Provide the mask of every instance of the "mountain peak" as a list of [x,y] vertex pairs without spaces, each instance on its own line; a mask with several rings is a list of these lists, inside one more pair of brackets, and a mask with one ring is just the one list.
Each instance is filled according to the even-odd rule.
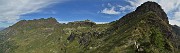
[[142,4],[138,7],[137,8],[135,11],[136,12],[140,13],[138,14],[143,14],[147,12],[151,12],[150,11],[154,12],[167,23],[169,23],[167,15],[158,3],[152,1],[148,1]]
[[41,27],[50,27],[54,26],[58,24],[57,20],[55,18],[49,17],[51,18],[43,19],[45,18],[31,20],[22,20],[18,22],[11,27],[15,28],[14,27],[16,28],[21,27],[26,27],[24,28],[28,27],[32,27],[36,28]]
[[142,11],[146,12],[149,11],[155,11],[153,12],[159,11],[163,11],[163,10],[159,4],[155,2],[149,1],[146,2],[142,4],[138,7],[137,8],[135,11],[139,11],[137,12]]

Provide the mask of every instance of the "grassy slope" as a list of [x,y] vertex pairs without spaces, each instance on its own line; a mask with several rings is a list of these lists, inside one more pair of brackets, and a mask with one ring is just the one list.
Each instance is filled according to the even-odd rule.
[[[135,52],[150,53],[152,52],[157,53],[169,53],[174,52],[174,48],[169,37],[172,35],[171,28],[167,20],[166,15],[161,8],[158,12],[159,7],[156,6],[158,4],[155,4],[156,8],[148,9],[150,8],[145,9],[143,8],[148,6],[154,7],[154,5],[150,5],[150,3],[146,5],[142,5],[145,7],[141,7],[139,11],[135,11],[131,13],[128,14],[119,20],[112,22],[109,24],[101,24],[93,25],[93,23],[82,23],[84,22],[79,23],[63,24],[59,24],[56,20],[52,18],[36,20],[26,21],[25,20],[21,21],[14,25],[10,27],[0,34],[1,39],[0,40],[0,53],[137,53]],[[163,15],[160,14],[163,13]],[[85,25],[88,24],[90,25]]]
[[[144,51],[142,52],[156,52],[154,53],[160,52],[160,53],[164,52],[168,52],[173,50],[173,47],[170,41],[164,37],[165,35],[159,30],[162,30],[158,27],[160,27],[158,24],[165,26],[169,26],[154,13],[153,12],[150,12],[146,13],[142,15],[138,16],[138,19],[133,19],[129,20],[127,24],[121,26],[120,25],[118,29],[116,29],[114,33],[112,34],[114,35],[109,35],[105,40],[104,38],[104,42],[101,47],[94,51],[92,52],[105,53],[132,53],[136,52],[137,48],[135,48],[135,42],[139,44],[140,44],[140,48],[141,46]],[[156,21],[159,20],[161,21],[156,22],[158,23],[150,21],[147,19],[156,19]],[[154,24],[155,23],[157,24]],[[152,25],[153,24],[155,25]]]
[[[102,24],[94,25],[93,27],[87,26],[81,26],[73,27],[63,24],[65,25],[61,24],[63,25],[59,25],[51,26],[51,25],[47,27],[46,25],[46,27],[42,26],[38,26],[38,28],[29,29],[27,28],[23,28],[22,31],[20,27],[20,29],[14,29],[19,32],[18,33],[12,34],[11,35],[6,42],[12,42],[10,43],[4,43],[4,45],[10,44],[12,46],[7,47],[7,50],[4,50],[4,52],[17,53],[66,53],[64,52],[70,53],[74,52],[75,53],[84,52],[85,48],[78,43],[79,39],[77,38],[75,38],[75,40],[70,42],[70,41],[67,40],[67,39],[71,33],[75,33],[79,35],[80,37],[80,34],[85,33],[89,33],[87,32],[93,33],[94,31],[101,32],[107,28],[109,26],[106,24]],[[90,40],[94,40],[94,38],[93,38]],[[15,47],[10,47],[13,46]],[[2,49],[4,49],[3,47]],[[26,29],[28,30],[25,30]]]
[[[4,45],[8,46],[3,48],[3,49],[6,48],[3,52],[12,53],[85,53],[83,52],[90,53],[131,53],[138,52],[137,50],[141,48],[142,49],[144,50],[140,52],[156,52],[154,53],[161,52],[159,53],[166,52],[172,52],[173,48],[174,50],[173,46],[169,40],[165,36],[163,31],[162,33],[162,26],[166,28],[168,28],[168,24],[166,23],[159,17],[153,12],[148,12],[140,16],[139,14],[137,17],[138,19],[135,18],[131,19],[127,19],[125,24],[118,26],[118,28],[114,27],[114,25],[118,25],[118,21],[117,21],[111,25],[107,24],[98,24],[91,27],[92,26],[79,26],[73,25],[73,27],[69,25],[63,24],[57,25],[53,25],[49,24],[49,26],[41,26],[41,25],[36,28],[29,29],[28,26],[23,26],[26,27],[22,29],[20,28],[13,29],[17,32],[12,33],[10,37],[6,40],[4,44],[3,44],[0,46]],[[67,40],[67,38],[72,34],[76,35],[75,36],[75,38],[71,41]],[[136,44],[140,44],[139,46],[140,48],[137,48],[136,47],[135,42]],[[82,39],[86,41],[82,43],[80,43],[80,42]],[[95,34],[95,32],[97,32],[100,34]],[[32,26],[34,26],[33,23]]]

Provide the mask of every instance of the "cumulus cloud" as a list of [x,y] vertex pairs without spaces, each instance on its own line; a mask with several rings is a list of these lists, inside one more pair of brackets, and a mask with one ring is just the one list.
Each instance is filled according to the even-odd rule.
[[127,11],[125,10],[132,10],[134,8],[132,6],[128,5],[123,6],[119,5],[112,5],[111,3],[107,3],[107,6],[105,6],[105,4],[102,5],[102,7],[108,7],[103,9],[104,10],[99,11],[104,14],[114,15],[124,13]]
[[174,14],[174,18],[172,19],[180,21],[180,10],[179,12],[175,12]]
[[176,25],[180,26],[180,21],[176,20],[169,20],[169,21],[172,25]]
[[130,4],[134,9],[139,6],[143,3],[147,1],[152,1],[156,2],[161,5],[164,10],[168,15],[170,22],[170,24],[174,25],[175,24],[179,26],[180,26],[180,20],[179,22],[180,18],[180,0],[125,0],[130,3]]
[[103,9],[101,12],[101,13],[108,14],[116,14],[114,15],[119,14],[121,13],[117,11],[116,11],[114,6],[110,8],[111,9],[107,8]]
[[[9,24],[11,23],[12,24],[18,21],[19,18],[20,20],[20,16],[25,14],[38,12],[39,10],[52,4],[59,2],[60,1],[54,0],[0,0],[0,13],[1,11],[0,16],[0,24],[6,24],[4,23]],[[8,26],[7,24],[6,27]]]
[[180,11],[178,12],[174,12],[174,16],[173,14],[174,17],[168,21],[171,23],[169,24],[176,25],[180,26]]
[[133,7],[129,5],[124,6],[118,5],[118,6],[120,10],[120,11],[131,10],[133,9]]

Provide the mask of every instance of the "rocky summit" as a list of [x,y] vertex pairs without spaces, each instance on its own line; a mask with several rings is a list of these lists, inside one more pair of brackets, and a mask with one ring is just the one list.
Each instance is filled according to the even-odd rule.
[[89,20],[82,21],[78,21],[70,22],[66,24],[60,23],[58,23],[56,19],[51,17],[51,18],[44,19],[24,20],[20,21],[13,25],[1,31],[0,32],[0,53],[176,53],[180,52],[180,37],[179,30],[180,32],[180,27],[179,27],[175,25],[170,25],[166,14],[159,4],[155,2],[154,2],[149,1],[142,4],[134,11],[127,14],[120,19],[116,21],[105,24],[96,24],[96,23]]

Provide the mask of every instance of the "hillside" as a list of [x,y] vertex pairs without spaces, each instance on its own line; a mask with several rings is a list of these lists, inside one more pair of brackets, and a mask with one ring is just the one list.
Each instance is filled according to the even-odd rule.
[[[112,35],[107,35],[107,37],[104,41],[104,42],[108,43],[96,50],[99,51],[101,53],[106,53],[104,52],[111,53],[117,53],[121,52],[123,53],[140,52],[147,53],[152,52],[156,53],[158,52],[162,53],[167,52],[173,52],[174,48],[172,43],[171,40],[173,37],[170,25],[167,19],[168,19],[167,16],[160,6],[160,5],[156,4],[158,3],[152,2],[147,2],[138,7],[137,8],[135,11],[128,14],[123,17],[114,23],[113,22],[112,27],[106,32],[110,32],[111,34]],[[135,47],[136,46],[138,47]]]
[[97,24],[89,20],[82,21],[78,21],[70,22],[66,24],[58,23],[56,19],[54,18],[41,19],[29,20],[22,20],[0,32],[0,53],[176,53],[180,50],[178,48],[180,44],[180,42],[176,42],[180,39],[179,34],[180,28],[177,26],[173,26],[169,24],[168,18],[166,14],[159,4],[152,2],[149,1],[144,3],[140,6],[134,11],[128,14],[127,14],[120,19],[116,21],[110,23],[104,24]]
[[[58,52],[63,53],[66,51],[70,51],[75,48],[80,48],[73,51],[79,50],[76,52],[78,52],[83,49],[83,47],[81,48],[75,46],[80,46],[78,40],[82,40],[84,44],[84,41],[91,41],[89,40],[84,40],[85,38],[86,36],[83,35],[87,34],[86,35],[94,34],[92,35],[97,35],[101,32],[105,30],[108,26],[108,24],[99,24],[97,25],[93,22],[87,20],[83,21],[79,21],[71,22],[67,24],[61,24],[56,21],[56,19],[52,18],[43,19],[44,18],[40,19],[28,20],[23,20],[18,22],[12,26],[9,26],[11,27],[4,29],[6,30],[1,31],[1,48],[0,53],[30,53],[34,51],[36,53],[47,53]],[[76,39],[77,42],[73,42],[72,44],[68,43],[73,41],[72,40]],[[87,38],[92,38],[92,40],[97,37],[90,37],[88,35]],[[79,38],[74,38],[77,37]],[[85,37],[83,38],[81,37]],[[66,49],[67,48],[69,49]]]
[[[179,27],[176,25],[172,25],[172,28],[175,36],[174,40],[175,38],[174,43],[176,48],[180,49],[180,27]],[[178,50],[179,51],[180,53],[180,50]]]

